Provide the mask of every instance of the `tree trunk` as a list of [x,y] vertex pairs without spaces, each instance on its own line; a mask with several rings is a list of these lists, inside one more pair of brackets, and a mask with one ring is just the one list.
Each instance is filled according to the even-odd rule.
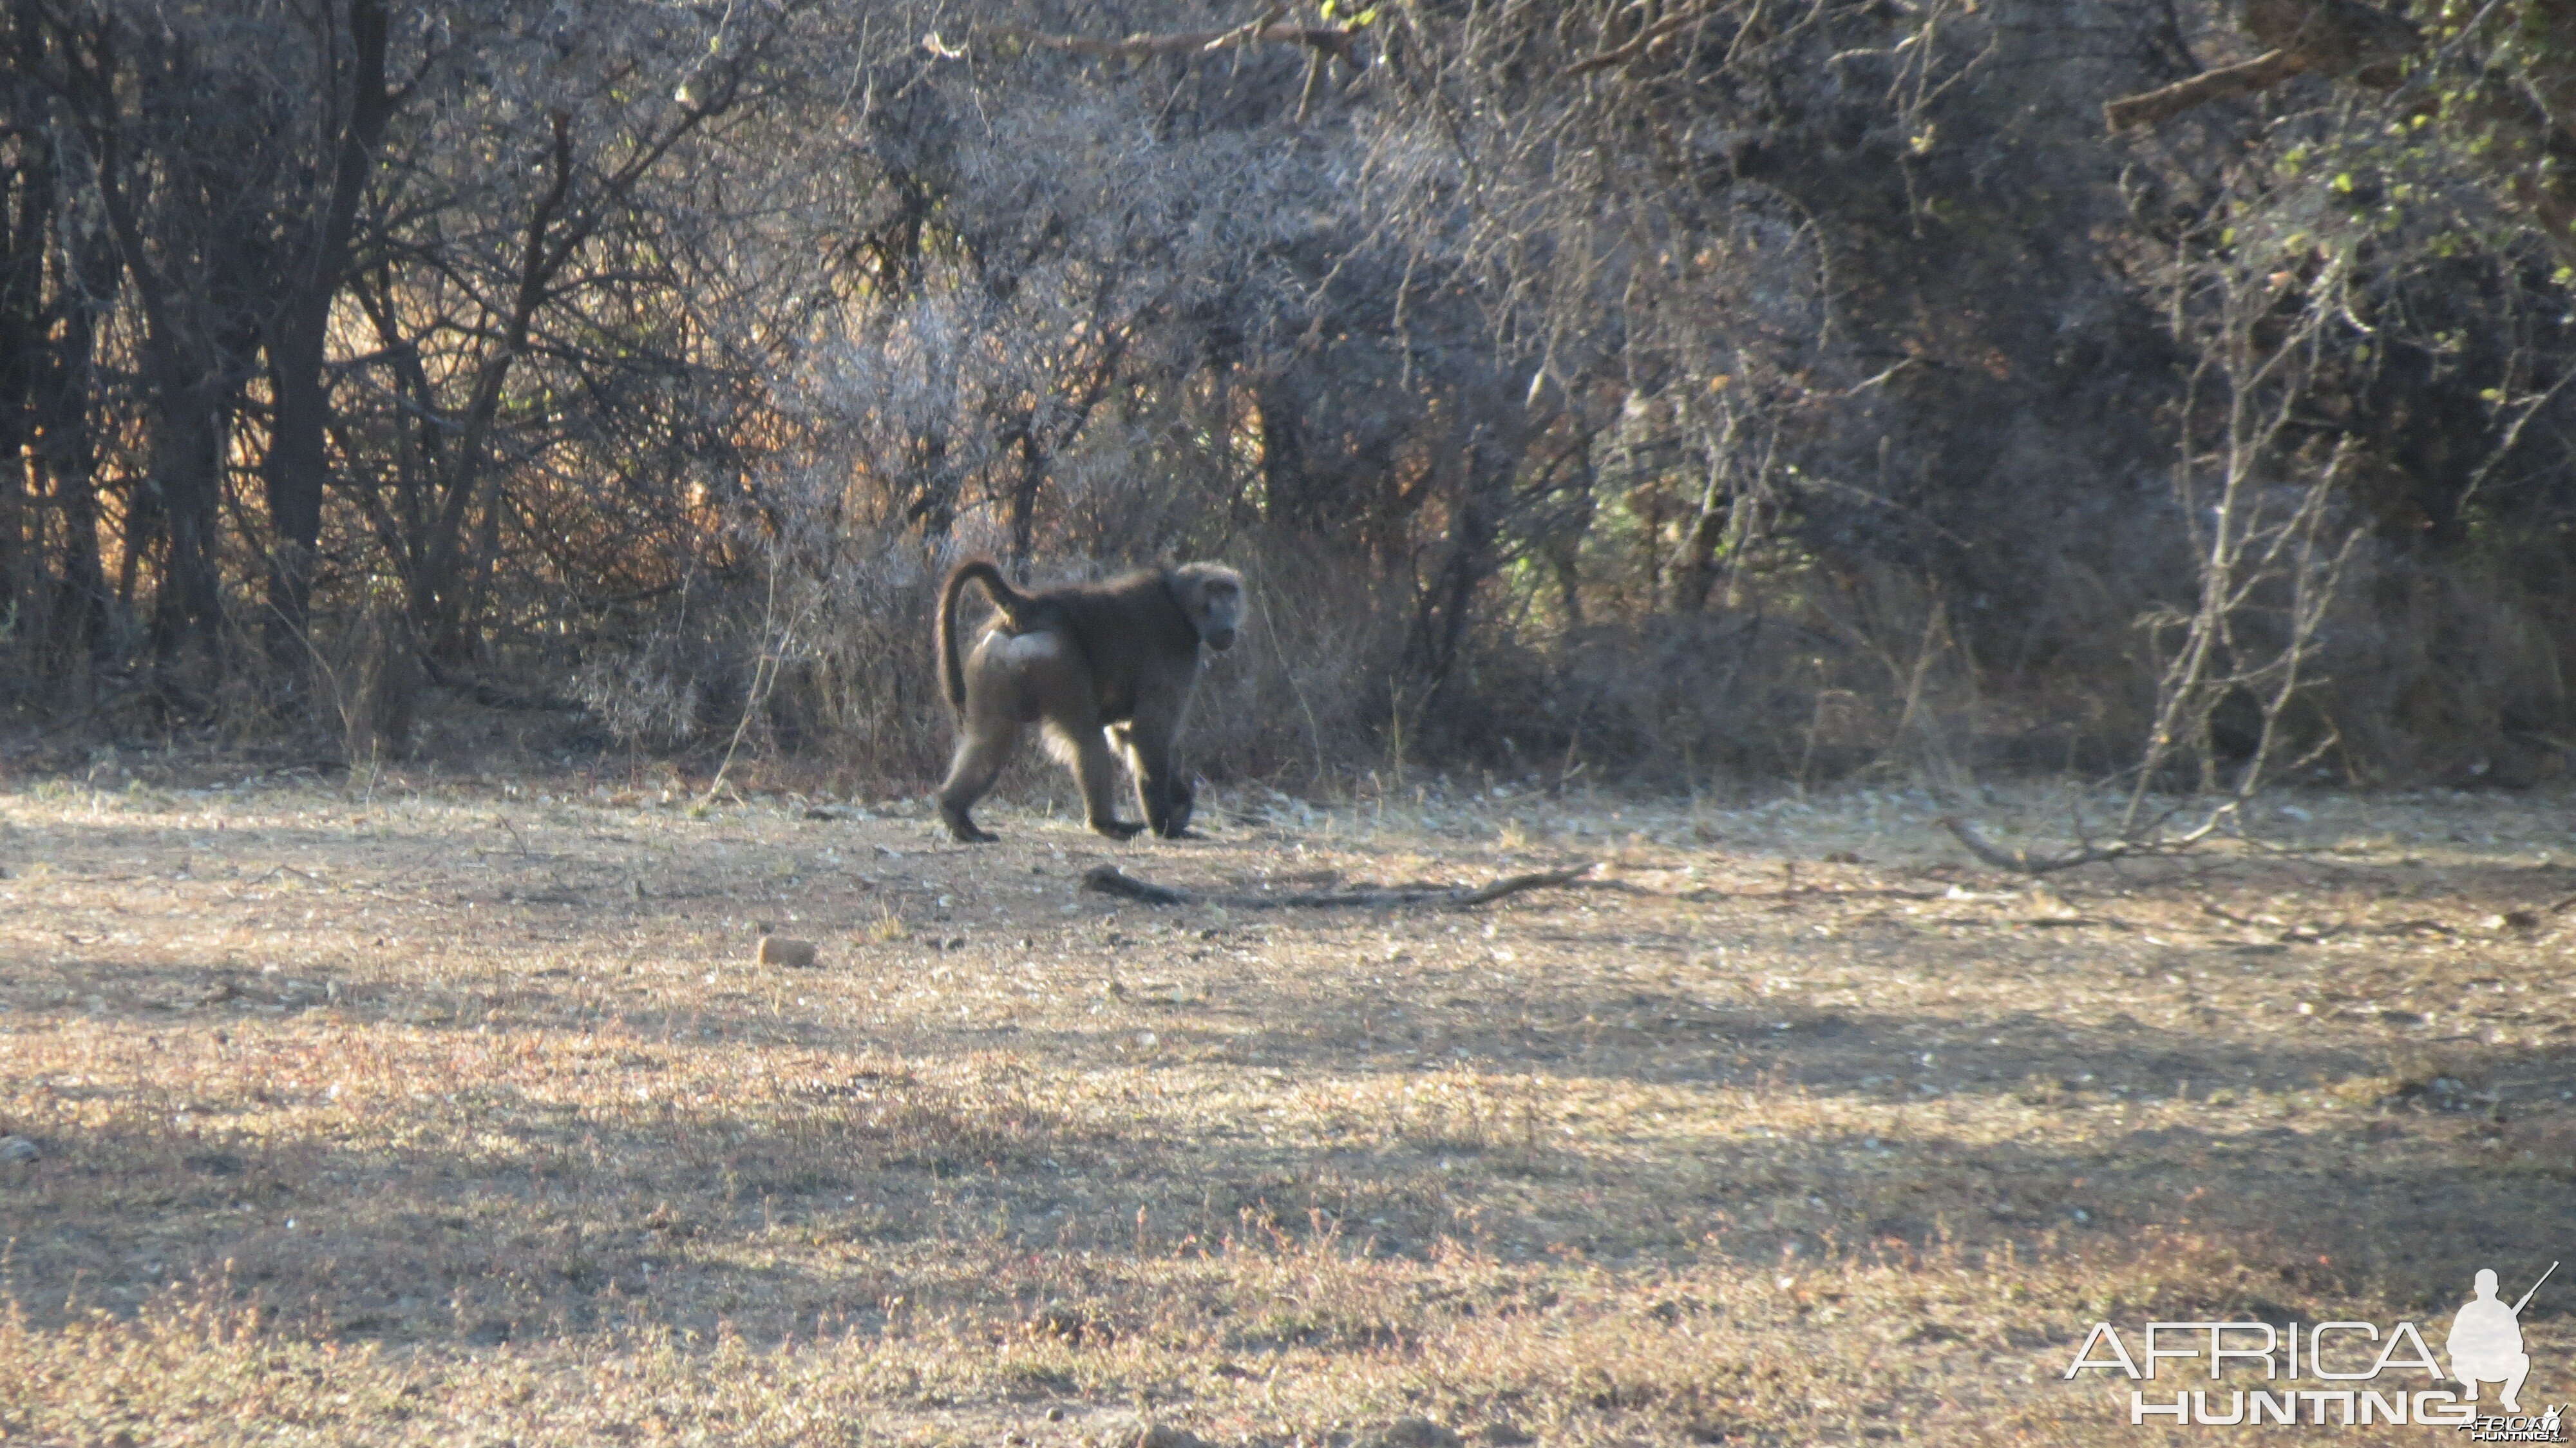
[[[524,230],[518,276],[497,347],[483,359],[472,395],[457,425],[458,436],[419,577],[412,580],[412,596],[421,612],[428,645],[444,662],[463,663],[471,652],[472,606],[481,561],[467,541],[467,524],[479,499],[487,512],[498,507],[497,482],[487,476],[488,451],[509,374],[527,348],[537,311],[558,269],[569,259],[583,228],[557,241],[552,231],[569,198],[574,164],[569,114],[557,110],[549,115],[548,186],[532,205]],[[496,534],[488,519],[478,535],[487,538]]]
[[1716,560],[1732,511],[1718,478],[1713,476],[1701,501],[1695,521],[1685,537],[1673,572],[1672,609],[1678,613],[1703,613],[1717,572]]
[[[51,331],[43,285],[47,240],[55,208],[51,155],[46,147],[26,144],[16,155],[14,185],[0,177],[0,197],[14,189],[16,206],[0,216],[0,608],[32,595],[42,571],[42,529],[28,527],[36,511],[35,478],[18,464],[31,444],[32,406],[45,349],[42,339]],[[5,21],[12,67],[34,40],[23,17],[13,14]],[[20,130],[28,119],[13,105],[0,119],[10,131]]]
[[271,659],[299,676],[306,662],[304,638],[328,467],[329,386],[325,374],[327,333],[332,307],[348,275],[358,213],[392,109],[385,83],[387,24],[383,0],[348,0],[347,17],[350,43],[345,116],[334,141],[331,183],[309,261],[279,310],[265,343],[273,399],[270,444],[262,469],[272,537],[267,560],[267,617],[263,631]]
[[213,379],[173,380],[161,369],[162,377],[152,399],[149,489],[155,494],[167,533],[168,550],[151,632],[155,655],[169,661],[184,648],[194,648],[201,664],[210,664],[219,656],[221,623],[217,518],[222,416]]
[[58,338],[47,357],[45,375],[30,405],[36,435],[31,462],[60,519],[62,553],[55,600],[51,611],[59,656],[68,667],[103,661],[111,644],[109,625],[115,596],[104,575],[93,436],[88,406],[99,322],[111,305],[117,274],[112,238],[95,226],[58,249],[54,265],[62,269],[53,291],[64,300]]
[[1008,524],[1008,564],[1015,573],[1024,570],[1034,550],[1035,510],[1046,472],[1045,460],[1034,437],[1032,424],[1023,427],[1017,440],[1020,466],[1011,491]]

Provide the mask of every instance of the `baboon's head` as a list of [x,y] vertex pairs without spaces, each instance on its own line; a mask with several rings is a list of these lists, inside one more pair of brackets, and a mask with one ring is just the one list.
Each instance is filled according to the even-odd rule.
[[1223,651],[1231,647],[1237,635],[1243,600],[1242,580],[1236,570],[1214,563],[1191,563],[1173,570],[1173,588],[1201,641],[1214,650]]

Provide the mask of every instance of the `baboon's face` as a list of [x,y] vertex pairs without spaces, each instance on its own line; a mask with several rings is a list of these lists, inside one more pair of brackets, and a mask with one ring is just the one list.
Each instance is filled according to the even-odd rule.
[[1230,649],[1238,632],[1243,599],[1241,579],[1232,569],[1212,564],[1191,564],[1181,570],[1184,604],[1201,641],[1216,651]]

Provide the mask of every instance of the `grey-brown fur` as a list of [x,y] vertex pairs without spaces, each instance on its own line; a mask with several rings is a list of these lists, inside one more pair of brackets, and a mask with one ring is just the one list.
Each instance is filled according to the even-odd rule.
[[[1026,726],[1040,725],[1050,751],[1071,768],[1082,790],[1088,825],[1097,832],[1124,839],[1147,827],[1167,839],[1185,835],[1194,801],[1192,789],[1173,769],[1172,746],[1185,719],[1200,666],[1200,644],[1220,651],[1232,646],[1241,620],[1242,583],[1235,570],[1212,562],[1138,572],[1104,582],[1026,593],[1014,589],[990,561],[979,559],[958,564],[944,584],[937,614],[937,659],[943,691],[958,716],[959,738],[950,770],[938,793],[940,814],[954,837],[968,843],[996,838],[974,825],[969,810],[989,791]],[[982,583],[999,611],[994,624],[961,660],[955,615],[960,596],[968,583]],[[1124,758],[1135,778],[1144,825],[1115,818],[1111,779],[1112,753]]]

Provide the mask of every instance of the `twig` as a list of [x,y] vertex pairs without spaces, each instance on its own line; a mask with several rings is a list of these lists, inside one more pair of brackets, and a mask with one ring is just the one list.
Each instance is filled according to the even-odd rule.
[[1115,865],[1100,865],[1085,873],[1082,889],[1158,905],[1185,905],[1196,903],[1199,898],[1192,893],[1129,877]]
[[[1945,891],[1916,890],[1899,887],[1842,888],[1816,885],[1791,885],[1778,890],[1759,894],[1708,887],[1676,892],[1668,897],[1682,902],[1724,898],[1743,900],[1790,900],[1804,898],[1891,898],[1920,901],[1941,901],[1954,898]],[[1586,882],[1592,888],[1620,888],[1627,882]]]
[[1129,876],[1113,863],[1093,867],[1083,878],[1083,889],[1156,905],[1215,905],[1231,908],[1335,908],[1425,905],[1451,909],[1473,908],[1523,891],[1571,884],[1594,868],[1596,861],[1567,868],[1504,877],[1482,887],[1441,887],[1315,891],[1289,895],[1205,894],[1157,884]]
[[2026,850],[2008,851],[1985,839],[1970,823],[1954,815],[1943,815],[1937,820],[1964,848],[1981,861],[1992,866],[2037,875],[2094,863],[2100,863],[2158,849],[2150,843],[2124,840],[2101,846],[2085,846],[2067,854],[2050,857],[2034,857]]
[[2412,918],[2405,920],[2378,924],[2330,927],[2315,932],[2319,938],[2348,934],[2387,936],[2400,936],[2426,933],[2453,937],[2459,933],[2455,928],[2440,921],[2427,918]]
[[1709,18],[1707,9],[1695,9],[1680,15],[1668,18],[1647,28],[1625,43],[1609,51],[1600,52],[1565,67],[1560,74],[1569,78],[1621,64],[1637,56],[1661,41]]
[[[2280,6],[2244,6],[2239,26],[2268,49],[2249,61],[2217,68],[2160,89],[2111,101],[2104,110],[2111,131],[2153,124],[2214,99],[2267,89],[2300,74],[2323,74],[2384,92],[2401,89],[2402,62],[2419,51],[2424,39],[2419,28],[2392,11],[2351,0],[2310,0],[2290,8],[2298,18],[2286,28],[2279,23]],[[2417,66],[2409,88],[2445,67],[2458,49],[2495,12],[2497,0],[2492,0],[2425,65]]]
[[761,641],[743,711],[716,773],[692,808],[705,809],[728,784],[727,776],[743,738],[765,700],[764,669],[768,686],[774,686],[785,661],[784,657],[796,627],[792,622],[775,655],[770,650],[770,638],[776,615],[776,589],[780,562],[773,548],[762,625]]
[[248,883],[252,885],[258,885],[276,877],[282,873],[296,875],[314,885],[327,885],[328,881],[321,876],[293,866],[281,864],[273,867]]
[[1273,3],[1260,17],[1218,35],[1208,40],[1199,48],[1203,51],[1211,51],[1236,45],[1258,38],[1262,31],[1285,17],[1291,7],[1283,3]]
[[1008,39],[1039,48],[1092,57],[1139,57],[1193,55],[1250,44],[1296,44],[1335,57],[1354,72],[1366,71],[1369,62],[1360,49],[1356,30],[1330,26],[1309,26],[1279,21],[1287,7],[1274,5],[1262,19],[1224,30],[1155,34],[1142,33],[1115,40],[1043,32],[1016,25],[975,26],[954,42],[933,32],[923,40],[926,50],[947,60],[963,58],[976,40]]
[[2304,60],[2284,50],[2272,50],[2245,62],[2214,69],[2158,89],[2109,101],[2104,108],[2107,128],[2114,133],[2134,127],[2151,126],[2180,113],[2224,97],[2266,90],[2306,71]]

